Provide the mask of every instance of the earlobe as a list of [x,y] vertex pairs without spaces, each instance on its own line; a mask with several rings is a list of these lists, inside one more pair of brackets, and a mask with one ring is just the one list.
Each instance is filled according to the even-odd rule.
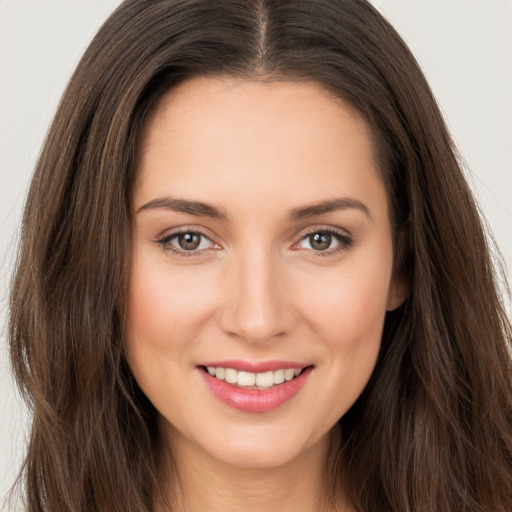
[[387,311],[392,311],[400,307],[405,301],[409,293],[409,283],[406,277],[405,267],[405,263],[410,245],[409,238],[409,221],[406,221],[398,233],[393,273],[389,286],[386,307]]
[[388,294],[386,307],[387,311],[392,311],[400,307],[405,301],[408,295],[408,286],[405,278],[398,273],[395,272],[390,283]]

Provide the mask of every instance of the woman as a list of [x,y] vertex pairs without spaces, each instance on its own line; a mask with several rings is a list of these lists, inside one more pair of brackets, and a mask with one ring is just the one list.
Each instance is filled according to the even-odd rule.
[[82,59],[63,98],[37,166],[27,202],[20,257],[11,302],[11,351],[17,379],[33,408],[33,426],[24,470],[29,510],[118,511],[272,510],[381,511],[506,511],[512,507],[512,389],[509,324],[499,300],[481,222],[436,103],[412,55],[390,25],[365,1],[152,1],[128,0],[107,20]]

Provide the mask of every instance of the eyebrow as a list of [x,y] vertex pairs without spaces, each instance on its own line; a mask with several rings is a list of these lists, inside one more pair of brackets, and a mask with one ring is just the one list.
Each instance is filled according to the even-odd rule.
[[196,216],[203,216],[221,220],[227,220],[227,216],[225,212],[211,205],[197,201],[193,201],[168,197],[163,197],[159,198],[156,198],[146,203],[139,208],[136,213],[143,211],[154,209],[164,209]]
[[371,219],[373,220],[372,214],[369,208],[365,204],[358,200],[353,198],[341,197],[343,198],[335,198],[331,199],[307,206],[294,209],[289,216],[294,221],[340,210],[353,209],[359,210],[365,214]]
[[[219,220],[227,220],[228,216],[224,211],[212,205],[203,202],[180,199],[169,197],[156,198],[146,203],[139,208],[135,213],[155,209],[164,209],[196,216],[204,216]],[[303,207],[296,208],[291,211],[289,217],[295,221],[340,210],[353,209],[359,210],[365,214],[371,219],[373,219],[370,209],[363,203],[356,199],[343,197],[341,198],[335,198],[324,201]]]

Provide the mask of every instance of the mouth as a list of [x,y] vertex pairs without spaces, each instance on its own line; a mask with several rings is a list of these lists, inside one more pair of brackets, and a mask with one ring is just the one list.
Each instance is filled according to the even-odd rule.
[[282,368],[272,371],[272,370],[258,373],[246,371],[240,371],[234,368],[218,366],[201,366],[201,369],[216,379],[223,381],[242,389],[247,389],[266,390],[297,378],[301,373],[309,367],[297,368]]
[[306,383],[314,368],[314,365],[301,365],[296,363],[278,362],[255,364],[234,361],[219,363],[208,363],[197,367],[208,389],[221,401],[232,408],[249,413],[262,413],[271,411],[280,407],[297,395]]

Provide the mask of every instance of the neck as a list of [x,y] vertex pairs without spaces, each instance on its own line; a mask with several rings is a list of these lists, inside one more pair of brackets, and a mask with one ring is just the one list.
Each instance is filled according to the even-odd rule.
[[[198,449],[196,445],[182,439],[173,446],[173,458],[175,471],[179,476],[178,483],[174,477],[169,500],[173,512],[245,512],[330,512],[335,510],[325,504],[325,465],[330,444],[328,435],[308,450],[301,454],[300,460],[293,460],[281,466],[261,468],[234,466],[223,462]],[[156,512],[162,512],[167,509],[161,505],[156,507]],[[336,511],[344,509],[336,507]]]

